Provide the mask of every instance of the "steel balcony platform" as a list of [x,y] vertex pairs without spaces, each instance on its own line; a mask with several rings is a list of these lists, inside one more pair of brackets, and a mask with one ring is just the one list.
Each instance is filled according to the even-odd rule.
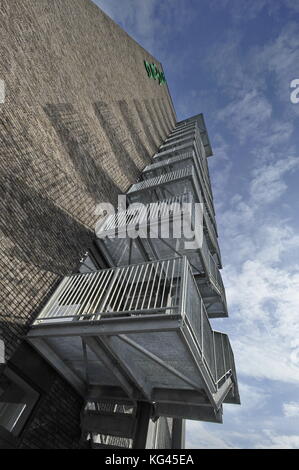
[[162,150],[155,154],[153,158],[153,163],[161,162],[172,158],[191,153],[191,154],[195,153],[196,158],[200,167],[204,184],[209,198],[213,201],[210,179],[209,174],[207,163],[205,159],[206,158],[201,156],[204,151],[202,144],[198,143],[196,139],[192,140],[179,145],[173,146],[172,147],[162,151]]
[[[206,206],[209,213],[213,220],[215,216],[213,201],[211,194],[208,190],[203,177],[203,171],[196,156],[195,152],[188,152],[180,155],[171,157],[158,162],[153,163],[147,166],[142,172],[141,179],[145,180],[153,178],[174,171],[193,166],[196,172],[200,186],[201,192],[201,197]],[[219,246],[218,251],[219,253]]]
[[201,113],[188,119],[177,123],[176,129],[182,129],[185,127],[195,123],[200,133],[201,139],[201,141],[204,147],[206,157],[209,157],[213,155],[213,153],[206,126],[203,114]]
[[[102,270],[89,274],[79,274],[65,277],[35,321],[26,338],[32,345],[85,399],[90,399],[91,387],[99,393],[106,389],[121,391],[126,399],[134,403],[143,401],[156,405],[159,414],[177,418],[200,419],[211,419],[208,408],[212,408],[214,418],[217,423],[222,404],[228,396],[231,402],[239,403],[233,355],[228,340],[221,342],[217,339],[219,335],[212,330],[203,301],[193,276],[188,261],[186,257]],[[223,354],[224,347],[227,360],[216,362]],[[115,398],[110,392],[110,399]]]
[[160,146],[160,150],[161,149],[167,144],[171,144],[169,143],[180,141],[180,139],[182,139],[186,137],[194,137],[195,135],[195,128],[194,126],[191,128],[180,132],[174,133],[170,133],[168,137],[166,139],[163,145]]
[[[205,203],[202,193],[200,181],[196,170],[194,166],[190,165],[180,169],[166,173],[156,177],[140,181],[132,185],[127,193],[127,198],[130,203],[139,202],[145,204],[165,199],[189,192],[192,194],[195,202],[201,203]],[[217,237],[217,227],[214,213],[211,213],[208,206],[206,206],[208,214],[210,218],[210,222],[213,226],[213,227]]]
[[193,132],[194,132],[193,137],[192,135],[187,138],[179,138],[170,136],[171,142],[166,146],[161,146],[157,153],[154,156],[154,161],[158,161],[167,158],[180,155],[180,154],[190,152],[194,152],[195,153],[202,171],[204,183],[205,183],[209,197],[213,200],[211,185],[205,147],[202,141],[201,133],[197,125],[196,125]]
[[173,147],[177,147],[177,146],[186,144],[194,141],[195,137],[195,129],[194,131],[187,134],[175,137],[173,137],[169,140],[167,140],[160,146],[159,151],[163,152],[164,151],[169,149]]
[[188,193],[177,197],[137,208],[137,207],[108,216],[97,231],[97,238],[96,242],[105,260],[110,267],[124,266],[147,261],[163,259],[178,255],[186,255],[199,286],[203,289],[204,296],[208,299],[206,303],[208,310],[209,317],[228,317],[224,286],[216,260],[210,252],[206,237],[203,233],[203,222],[202,206],[195,206],[191,193]]

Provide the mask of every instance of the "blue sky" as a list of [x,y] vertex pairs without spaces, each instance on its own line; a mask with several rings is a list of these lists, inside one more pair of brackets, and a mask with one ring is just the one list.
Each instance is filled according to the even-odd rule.
[[235,354],[239,378],[242,406],[225,405],[223,425],[189,422],[187,428],[187,448],[299,448],[299,236],[298,232],[299,138],[299,105],[290,102],[290,82],[299,77],[299,2],[291,0],[93,0],[144,47],[162,62],[179,120],[203,111],[214,151],[210,165],[224,268],[222,272],[228,299],[230,319],[213,321],[214,328],[229,333]]

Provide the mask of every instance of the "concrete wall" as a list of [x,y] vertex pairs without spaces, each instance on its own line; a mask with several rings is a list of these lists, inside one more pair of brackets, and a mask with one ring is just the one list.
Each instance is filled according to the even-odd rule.
[[[0,105],[0,171],[1,177],[0,200],[0,228],[1,246],[0,269],[0,295],[1,307],[0,328],[5,341],[7,361],[13,357],[31,322],[62,276],[76,270],[80,258],[92,241],[96,218],[94,210],[97,203],[107,201],[115,203],[118,194],[127,190],[174,125],[176,119],[167,87],[147,76],[143,61],[154,62],[161,69],[161,64],[133,40],[89,0],[0,0],[0,79],[5,81],[5,103]],[[64,386],[59,377],[53,377],[53,387],[58,380],[57,403]],[[78,422],[72,418],[67,427],[77,428]],[[61,441],[68,430],[61,428]],[[26,440],[26,446],[30,448],[30,441]]]

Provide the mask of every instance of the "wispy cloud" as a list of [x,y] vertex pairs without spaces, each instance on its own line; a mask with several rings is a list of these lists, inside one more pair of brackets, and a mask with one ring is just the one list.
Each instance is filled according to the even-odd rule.
[[[220,329],[228,331],[232,340],[239,374],[242,403],[241,407],[225,406],[224,427],[194,422],[188,423],[188,447],[201,448],[297,448],[299,444],[299,431],[296,422],[299,406],[291,394],[299,385],[299,324],[297,320],[299,308],[299,237],[297,231],[297,206],[290,198],[291,190],[296,193],[299,161],[297,132],[299,108],[290,102],[290,81],[298,76],[299,52],[298,2],[290,0],[251,0],[202,0],[200,9],[194,0],[143,0],[97,0],[98,4],[136,39],[166,65],[174,92],[175,105],[179,115],[186,117],[206,109],[206,119],[215,155],[210,164],[224,266],[223,276],[226,287],[231,320],[219,320]],[[210,35],[210,26],[216,27]]]
[[137,41],[160,60],[163,60],[166,53],[166,49],[169,44],[169,37],[174,24],[177,33],[183,30],[193,18],[192,9],[186,8],[185,0],[175,0],[175,4],[170,0],[165,0],[162,2],[158,0],[147,0],[143,1],[137,0],[93,0],[97,5],[119,24]]
[[283,406],[283,412],[285,417],[290,418],[298,418],[299,416],[299,402],[290,402],[288,403],[284,403]]

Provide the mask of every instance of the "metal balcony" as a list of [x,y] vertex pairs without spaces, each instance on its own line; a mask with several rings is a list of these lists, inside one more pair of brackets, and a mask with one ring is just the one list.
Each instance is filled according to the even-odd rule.
[[161,149],[154,157],[154,163],[168,159],[188,153],[194,153],[197,158],[197,161],[200,167],[203,183],[205,186],[205,188],[211,202],[212,203],[213,199],[209,174],[209,172],[205,155],[205,151],[202,142],[196,138],[192,139],[182,144],[177,145],[173,145],[172,147],[165,150]]
[[155,162],[145,167],[140,178],[144,179],[148,179],[173,171],[184,168],[187,166],[193,166],[196,170],[201,189],[202,195],[211,217],[215,217],[215,212],[212,199],[205,183],[204,178],[202,166],[201,167],[200,162],[196,156],[195,152],[188,152]]
[[195,122],[200,131],[201,139],[203,143],[205,149],[205,153],[206,157],[209,157],[213,155],[213,153],[210,142],[204,118],[202,113],[201,113],[189,119],[177,123],[177,128],[183,128],[184,126],[188,126],[194,124]]
[[134,263],[169,258],[170,256],[183,255],[187,256],[198,284],[203,293],[209,316],[214,318],[227,316],[227,308],[224,288],[220,272],[215,259],[210,252],[206,238],[203,232],[203,226],[202,207],[196,207],[191,194],[187,193],[164,201],[130,209],[108,216],[97,231],[97,244],[104,258],[109,266],[124,266]]
[[176,126],[172,132],[171,131],[171,135],[174,135],[178,133],[185,132],[186,130],[193,129],[196,125],[196,123],[194,122],[187,125]]
[[165,143],[168,143],[179,139],[182,137],[188,136],[195,135],[195,129],[194,127],[190,129],[188,129],[180,132],[174,133],[176,134],[171,133],[165,141]]
[[105,397],[111,400],[143,401],[154,405],[157,416],[164,416],[221,422],[221,405],[227,399],[231,403],[239,403],[233,356],[227,339],[219,342],[219,334],[212,331],[205,307],[186,257],[103,270],[90,274],[79,274],[65,277],[54,294],[37,317],[26,338],[52,366],[88,401],[92,392],[95,401],[100,401]]
[[[129,233],[131,228],[135,230],[137,224],[149,224],[152,217],[154,219],[158,217],[161,226],[163,216],[168,217],[171,211],[177,211],[177,217],[182,215],[181,211],[185,208],[186,210],[186,204],[190,204],[194,205],[195,201],[191,193],[184,193],[173,198],[169,198],[165,200],[156,203],[152,203],[145,209],[141,212],[135,208],[124,211],[108,216],[103,222],[100,230],[103,235],[106,236],[104,232],[108,232],[113,235],[113,231],[117,232],[119,228],[127,224],[127,233]],[[219,268],[222,267],[219,247],[216,233],[206,209],[205,204],[202,204],[201,209],[203,213],[203,226],[209,250],[216,260]],[[190,209],[193,213],[192,220],[194,219],[194,214],[195,208]],[[169,238],[168,232],[166,232],[167,238]]]
[[195,138],[195,129],[192,133],[184,134],[186,135],[179,136],[175,138],[171,138],[174,140],[166,141],[165,142],[165,143],[160,146],[159,151],[163,152],[164,150],[172,148],[177,146],[191,141],[192,142]]
[[[166,173],[156,177],[141,181],[132,185],[127,194],[128,202],[140,202],[145,204],[164,199],[188,192],[191,192],[195,202],[202,203],[204,204],[204,200],[198,175],[194,166],[190,165],[177,170]],[[214,214],[208,206],[209,214],[211,222],[217,237],[217,228]]]

